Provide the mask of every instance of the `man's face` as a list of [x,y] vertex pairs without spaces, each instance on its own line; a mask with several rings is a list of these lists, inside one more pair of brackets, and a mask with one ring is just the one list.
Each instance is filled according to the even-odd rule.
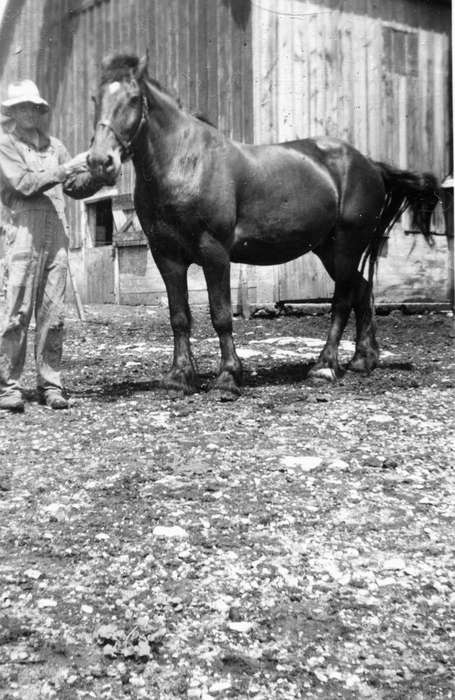
[[29,102],[16,105],[11,111],[12,115],[16,122],[19,128],[26,130],[30,129],[34,129],[38,127],[42,111],[39,106]]

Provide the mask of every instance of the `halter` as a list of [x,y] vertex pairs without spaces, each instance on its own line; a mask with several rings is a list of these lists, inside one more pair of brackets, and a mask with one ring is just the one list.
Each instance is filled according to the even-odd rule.
[[141,108],[141,116],[133,136],[128,140],[123,139],[113,126],[110,120],[99,120],[96,125],[95,129],[100,125],[109,129],[113,134],[121,149],[122,160],[125,160],[133,155],[133,149],[134,143],[138,137],[142,128],[146,122],[148,113],[148,105],[146,97],[142,95]]

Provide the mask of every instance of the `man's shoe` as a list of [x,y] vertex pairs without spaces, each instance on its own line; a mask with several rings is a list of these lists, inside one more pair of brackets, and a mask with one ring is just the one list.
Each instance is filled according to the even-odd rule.
[[19,392],[15,392],[10,394],[0,394],[0,409],[18,413],[22,413],[25,407],[23,399]]
[[67,399],[63,395],[62,390],[57,388],[50,388],[48,389],[39,389],[39,402],[44,405],[55,410],[68,409],[68,403]]

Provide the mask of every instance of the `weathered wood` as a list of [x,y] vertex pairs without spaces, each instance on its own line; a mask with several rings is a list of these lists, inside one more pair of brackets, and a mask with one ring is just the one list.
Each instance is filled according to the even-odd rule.
[[115,298],[114,270],[111,246],[101,246],[87,249],[86,254],[87,288],[87,303],[114,303]]
[[81,321],[85,322],[85,313],[82,304],[80,296],[75,279],[73,273],[72,268],[71,261],[69,258],[68,263],[68,274],[73,292],[77,310],[79,318]]

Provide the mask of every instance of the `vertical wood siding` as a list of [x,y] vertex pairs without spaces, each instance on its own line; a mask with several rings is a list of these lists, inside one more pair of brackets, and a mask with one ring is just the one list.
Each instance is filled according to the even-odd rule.
[[[205,113],[223,132],[238,139],[260,143],[324,134],[343,137],[375,159],[384,159],[401,167],[432,170],[441,177],[450,170],[451,131],[448,78],[450,6],[424,0],[297,0],[165,0],[10,0],[0,48],[0,98],[4,97],[7,82],[23,77],[34,78],[53,108],[51,131],[62,139],[72,153],[87,148],[92,133],[94,112],[91,98],[98,84],[101,59],[109,52],[128,49],[140,54],[150,50],[150,73],[178,94],[188,109]],[[446,239],[439,238],[432,252],[402,232],[407,221],[390,238],[388,257],[382,260],[379,270],[379,300],[398,301],[390,295],[432,294],[434,301],[444,296],[447,270]],[[273,269],[248,270],[249,279],[257,281],[257,303],[287,298],[327,298],[333,286],[316,258],[308,254],[299,260]],[[82,226],[77,205],[70,206],[72,248],[82,244]],[[133,170],[125,167],[119,191],[132,191]]]
[[[345,139],[374,159],[387,161],[401,168],[433,171],[440,178],[450,170],[449,50],[450,8],[436,3],[402,1],[375,3],[368,0],[261,0],[253,5],[253,31],[254,137],[256,142],[265,143],[325,134]],[[380,260],[378,298],[388,302],[397,291],[400,272],[406,297],[425,295],[435,301],[447,298],[448,260],[447,241],[440,237],[432,250],[402,233],[410,224],[405,216],[390,239],[389,257]],[[258,276],[264,300],[324,298],[331,295],[333,285],[316,256],[309,255]],[[435,222],[436,230],[444,231],[440,212]]]

